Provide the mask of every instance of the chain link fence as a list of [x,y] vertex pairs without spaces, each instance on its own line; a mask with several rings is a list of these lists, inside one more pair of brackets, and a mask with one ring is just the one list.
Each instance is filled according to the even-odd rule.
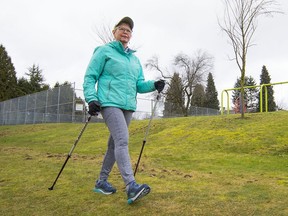
[[[87,105],[84,100],[82,89],[75,89],[75,84],[68,84],[48,90],[24,96],[1,102],[0,103],[0,125],[32,124],[46,123],[85,122],[87,115]],[[137,100],[137,109],[133,116],[134,119],[145,119],[150,118],[155,103],[155,99],[139,98]],[[198,107],[190,107],[188,115],[198,116],[209,115],[218,115],[219,111],[214,109]],[[159,118],[163,117],[165,104],[162,98],[158,101],[154,116]],[[167,112],[166,110],[164,117],[179,117],[184,115],[176,112]],[[91,121],[102,122],[101,116],[98,118],[92,118]],[[150,94],[149,98],[154,98],[154,96]]]

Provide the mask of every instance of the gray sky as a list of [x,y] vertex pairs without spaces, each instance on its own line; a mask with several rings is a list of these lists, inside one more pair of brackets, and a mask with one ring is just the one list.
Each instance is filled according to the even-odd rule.
[[[158,55],[162,68],[169,67],[174,56],[181,52],[191,56],[199,49],[206,51],[215,58],[213,76],[220,100],[221,92],[225,89],[233,87],[240,72],[234,61],[229,61],[228,56],[233,57],[232,47],[228,43],[228,38],[220,29],[217,22],[217,16],[221,18],[223,14],[223,4],[221,0],[201,0],[196,1],[188,0],[147,0],[143,1],[129,0],[107,0],[103,1],[91,0],[76,1],[72,0],[0,0],[0,44],[3,44],[12,60],[16,70],[18,78],[23,76],[33,64],[39,65],[45,78],[45,82],[53,86],[57,81],[62,82],[67,81],[76,83],[76,88],[82,88],[84,74],[95,47],[99,45],[95,31],[96,26],[108,25],[112,26],[124,16],[129,16],[134,20],[135,26],[130,46],[138,47],[137,54],[143,64],[154,55]],[[262,66],[266,65],[273,83],[288,81],[288,1],[284,0],[278,0],[281,10],[287,14],[271,17],[259,17],[258,26],[254,39],[255,46],[251,47],[248,52],[246,76],[252,76],[259,85]],[[288,84],[274,87],[276,102],[288,110]],[[158,73],[144,70],[146,79],[157,79]]]

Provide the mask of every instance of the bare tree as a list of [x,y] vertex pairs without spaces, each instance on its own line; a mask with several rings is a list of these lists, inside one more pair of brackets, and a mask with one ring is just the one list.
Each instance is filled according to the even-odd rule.
[[161,78],[168,79],[172,79],[172,78],[171,74],[170,76],[168,70],[166,70],[166,72],[162,69],[161,68],[159,65],[159,57],[155,55],[156,56],[153,56],[149,59],[147,61],[144,66],[148,69],[150,70],[154,70],[158,71],[161,75]]
[[209,72],[211,72],[213,68],[213,57],[211,56],[207,53],[200,50],[198,50],[195,55],[195,56],[191,58],[191,57],[182,53],[177,55],[174,60],[174,64],[181,70],[183,86],[185,95],[185,110],[188,111],[190,106],[195,87],[197,84],[201,84],[206,78]]
[[97,25],[94,29],[95,33],[96,33],[97,39],[95,40],[101,44],[105,44],[110,42],[114,40],[114,37],[112,32],[112,28],[108,25],[102,25],[101,27],[97,27]]
[[[235,58],[231,59],[236,61],[238,67],[241,72],[241,101],[244,101],[244,91],[245,77],[247,58],[247,54],[248,50],[252,45],[252,39],[255,32],[257,28],[257,21],[258,17],[263,15],[267,16],[271,16],[275,13],[282,13],[278,10],[274,8],[277,4],[276,0],[223,0],[225,7],[223,22],[221,23],[219,22],[220,27],[227,35],[230,40],[234,52]],[[244,103],[242,103],[242,108],[241,117],[244,118]]]
[[[182,90],[185,96],[185,103],[183,108],[183,112],[184,116],[187,116],[191,104],[191,100],[193,95],[194,89],[197,84],[201,84],[205,79],[207,77],[208,73],[212,71],[213,67],[213,57],[206,52],[199,50],[195,54],[195,56],[191,57],[183,53],[176,55],[173,62],[175,66],[176,74],[178,72],[181,77],[182,85]],[[158,57],[153,57],[149,59],[145,65],[145,67],[151,70],[155,70],[160,73],[162,78],[166,79],[171,80],[173,76],[165,75],[170,73],[162,70],[158,63]],[[170,86],[169,84],[168,82],[168,86]]]

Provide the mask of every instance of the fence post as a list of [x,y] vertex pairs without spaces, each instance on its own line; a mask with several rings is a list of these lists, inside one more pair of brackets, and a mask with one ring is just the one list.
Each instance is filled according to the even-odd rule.
[[25,112],[25,114],[24,124],[26,124],[27,118],[27,113],[28,99],[29,95],[27,95],[26,98]]
[[45,117],[44,115],[45,119],[44,121],[46,124],[47,120],[48,106],[48,102],[49,92],[49,88],[46,92],[46,96],[45,109]]
[[34,106],[33,119],[33,124],[35,124],[36,115],[35,117],[36,113],[36,109],[37,101],[37,94],[35,93],[34,92],[35,97],[34,101],[35,99]]
[[72,109],[72,123],[76,122],[75,121],[75,106],[76,108],[75,100],[76,102],[75,97],[76,96],[75,89],[75,81],[73,84],[73,94],[72,92],[73,96]]
[[57,123],[61,122],[60,121],[60,115],[59,117],[60,109],[60,105],[59,107],[60,99],[60,88],[61,88],[59,85],[58,90],[58,94],[57,109]]
[[19,99],[20,101],[19,97],[15,99],[17,99],[17,104],[16,117],[16,126],[18,124],[19,114],[20,110],[19,105],[20,107],[19,103]]
[[153,112],[153,99],[151,99],[151,116]]

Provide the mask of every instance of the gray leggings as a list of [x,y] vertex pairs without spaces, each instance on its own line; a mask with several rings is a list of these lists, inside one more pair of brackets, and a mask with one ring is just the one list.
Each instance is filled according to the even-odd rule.
[[100,180],[107,180],[115,162],[116,162],[119,169],[122,177],[124,181],[125,185],[135,180],[131,164],[130,157],[128,149],[128,144],[129,136],[128,127],[132,118],[133,111],[128,111],[124,110],[114,107],[106,107],[102,109],[101,113],[110,132],[110,135],[108,141],[108,147],[103,161],[102,168],[100,174]]

